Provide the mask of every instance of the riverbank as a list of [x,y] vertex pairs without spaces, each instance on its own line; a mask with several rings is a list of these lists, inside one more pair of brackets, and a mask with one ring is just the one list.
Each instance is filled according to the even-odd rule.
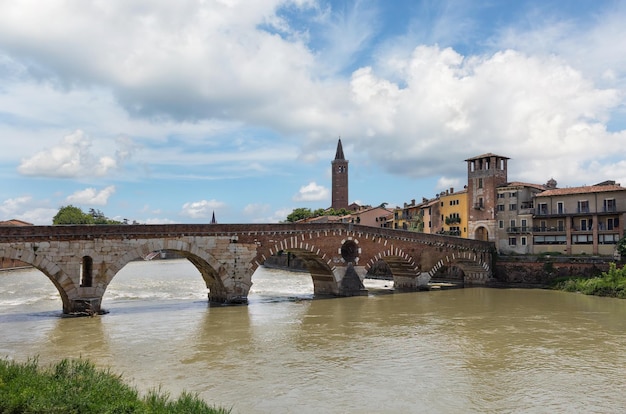
[[172,401],[167,393],[154,390],[141,398],[137,390],[125,384],[120,377],[107,370],[97,370],[94,364],[86,360],[63,360],[46,368],[39,366],[37,359],[31,359],[24,363],[18,363],[14,361],[0,360],[0,412],[18,413],[98,413],[113,412],[136,413],[172,413],[223,414],[231,412],[224,409],[211,407],[196,396],[183,392],[177,400]]
[[591,278],[569,278],[565,280],[560,280],[555,283],[554,288],[570,292],[578,292],[589,295],[612,297],[626,299],[626,266],[618,269],[615,263],[611,263],[608,271],[601,274],[600,276]]

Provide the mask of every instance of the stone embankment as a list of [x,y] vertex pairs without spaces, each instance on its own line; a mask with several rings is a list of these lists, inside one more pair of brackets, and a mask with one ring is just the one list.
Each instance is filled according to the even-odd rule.
[[496,285],[515,286],[548,286],[558,279],[572,277],[579,277],[586,278],[598,276],[603,272],[608,271],[610,263],[616,263],[612,257],[591,257],[577,256],[573,257],[563,256],[498,256],[495,266],[494,277]]

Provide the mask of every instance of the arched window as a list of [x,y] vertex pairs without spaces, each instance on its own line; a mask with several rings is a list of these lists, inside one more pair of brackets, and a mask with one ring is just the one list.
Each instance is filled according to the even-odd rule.
[[84,256],[82,259],[80,279],[80,287],[92,287],[93,279],[93,259],[89,256]]

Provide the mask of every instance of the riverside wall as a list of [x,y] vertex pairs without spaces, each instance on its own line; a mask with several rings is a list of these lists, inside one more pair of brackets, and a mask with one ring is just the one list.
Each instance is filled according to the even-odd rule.
[[610,257],[592,257],[538,256],[499,256],[496,261],[494,272],[494,279],[493,284],[508,286],[544,286],[549,285],[557,279],[571,277],[579,277],[588,278],[598,276],[609,269],[610,263],[616,263],[619,268],[625,264]]

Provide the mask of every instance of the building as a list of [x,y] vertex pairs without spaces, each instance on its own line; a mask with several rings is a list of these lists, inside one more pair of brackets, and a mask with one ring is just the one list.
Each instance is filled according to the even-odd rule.
[[532,235],[533,231],[534,197],[547,189],[556,187],[556,182],[552,179],[548,184],[542,185],[519,182],[510,182],[499,186],[496,190],[497,194],[496,217],[498,223],[496,233],[496,247],[500,253],[509,254],[529,254],[533,253]]
[[550,189],[536,194],[534,198],[533,237],[533,247],[534,253],[558,252],[570,255],[580,254],[599,255],[612,255],[615,251],[616,244],[624,234],[623,228],[626,217],[626,189],[613,181],[606,181],[595,185],[557,189]]
[[467,206],[468,194],[467,189],[458,192],[454,192],[454,188],[451,188],[439,194],[439,216],[440,214],[439,230],[435,232],[439,234],[458,236],[467,238],[468,234],[468,204]]
[[342,146],[341,138],[338,141],[335,158],[331,163],[332,189],[332,197],[331,208],[337,210],[349,208],[348,193],[348,162],[345,158]]
[[386,208],[382,205],[377,207],[368,207],[355,212],[351,213],[350,218],[350,222],[361,225],[372,227],[386,227],[386,224],[390,217],[393,215],[394,211]]
[[507,162],[509,158],[489,153],[476,157],[467,159],[467,174],[468,178],[467,191],[468,238],[472,239],[485,240],[496,242],[496,223],[497,187],[507,183]]
[[[26,263],[19,260],[0,257],[0,270],[6,270],[26,267],[30,267],[30,265]],[[0,227],[5,226],[31,226],[34,224],[16,219],[12,219],[5,221],[0,221]]]

